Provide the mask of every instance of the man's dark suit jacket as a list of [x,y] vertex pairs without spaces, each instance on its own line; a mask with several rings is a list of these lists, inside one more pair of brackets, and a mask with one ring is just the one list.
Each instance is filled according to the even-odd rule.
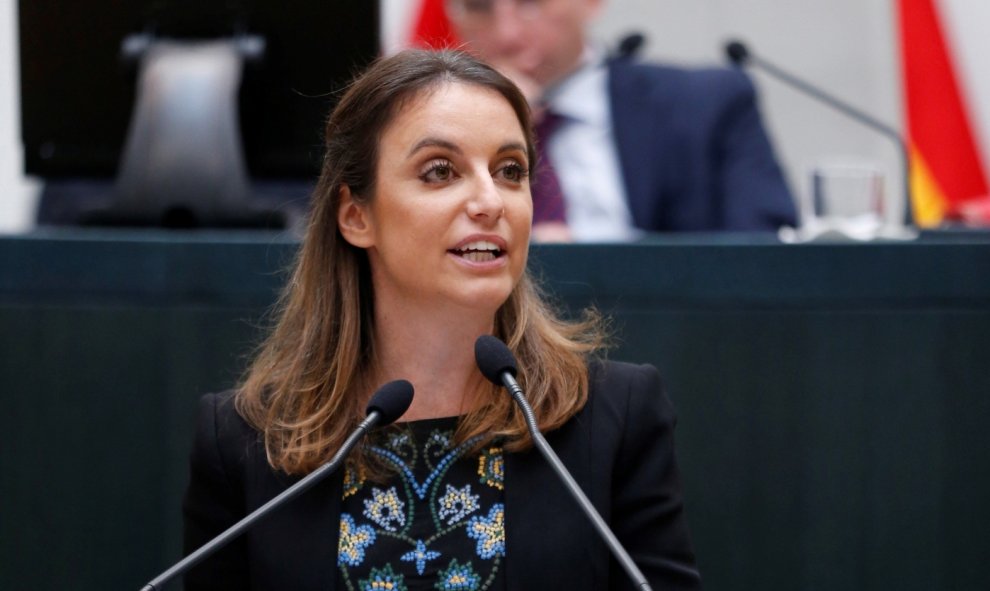
[[[570,422],[546,437],[656,590],[700,589],[700,580],[678,571],[695,565],[682,503],[681,488],[674,452],[675,413],[662,389],[656,368],[609,362],[593,364],[589,403]],[[535,450],[506,456],[504,498],[506,515],[506,589],[513,591],[559,589],[580,590],[633,589],[625,575],[543,458]],[[187,577],[185,589],[252,589],[333,590],[335,583],[342,478],[339,474],[328,478],[262,521]],[[191,480],[184,503],[186,553],[192,551],[298,480],[272,471],[257,433],[236,414],[230,394],[203,397],[191,461]]]
[[717,68],[689,70],[617,59],[608,64],[609,89],[616,144],[634,226],[647,231],[773,231],[784,225],[796,226],[796,209],[759,116],[753,84],[742,71]]

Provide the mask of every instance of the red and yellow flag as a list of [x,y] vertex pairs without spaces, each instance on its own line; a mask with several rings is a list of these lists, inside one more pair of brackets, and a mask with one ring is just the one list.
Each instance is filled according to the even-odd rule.
[[947,2],[943,0],[899,0],[899,15],[901,38],[901,49],[908,135],[911,153],[911,181],[915,219],[919,226],[930,227],[945,221],[972,217],[990,199],[984,157],[981,151],[973,114],[969,109],[971,102],[951,35],[947,35],[946,18]]

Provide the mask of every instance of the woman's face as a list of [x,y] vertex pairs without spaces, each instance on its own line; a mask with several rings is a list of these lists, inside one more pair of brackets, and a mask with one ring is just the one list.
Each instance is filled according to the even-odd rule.
[[498,92],[476,85],[452,82],[424,92],[407,103],[385,129],[380,141],[375,194],[368,204],[355,204],[345,188],[338,220],[342,234],[350,243],[368,250],[377,304],[402,306],[465,307],[493,314],[505,302],[525,269],[532,215],[525,134],[510,104]]

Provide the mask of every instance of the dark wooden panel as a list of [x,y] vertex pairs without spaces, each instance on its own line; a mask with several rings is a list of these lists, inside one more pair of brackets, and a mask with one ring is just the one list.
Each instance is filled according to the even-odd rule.
[[[565,307],[574,311],[592,302],[614,317],[618,340],[612,357],[657,364],[680,414],[679,444],[689,515],[703,572],[710,589],[990,589],[990,573],[979,565],[990,550],[990,433],[990,375],[985,362],[990,346],[990,243],[931,239],[910,244],[789,246],[723,237],[715,241],[679,239],[639,245],[535,247],[534,264]],[[0,416],[0,500],[0,588],[137,588],[179,557],[179,513],[195,398],[202,393],[232,385],[297,246],[292,240],[274,234],[75,232],[0,239],[0,380],[6,409]]]

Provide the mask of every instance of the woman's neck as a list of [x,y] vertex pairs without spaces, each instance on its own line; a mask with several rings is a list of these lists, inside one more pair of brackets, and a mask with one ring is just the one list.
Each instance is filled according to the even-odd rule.
[[476,394],[484,388],[485,379],[477,368],[474,357],[474,343],[479,335],[491,333],[493,318],[481,318],[474,310],[463,313],[451,310],[398,314],[383,312],[376,306],[375,348],[376,360],[374,375],[378,384],[397,379],[406,379],[414,385],[415,393],[410,409],[401,418],[405,421],[459,415],[471,410]]

